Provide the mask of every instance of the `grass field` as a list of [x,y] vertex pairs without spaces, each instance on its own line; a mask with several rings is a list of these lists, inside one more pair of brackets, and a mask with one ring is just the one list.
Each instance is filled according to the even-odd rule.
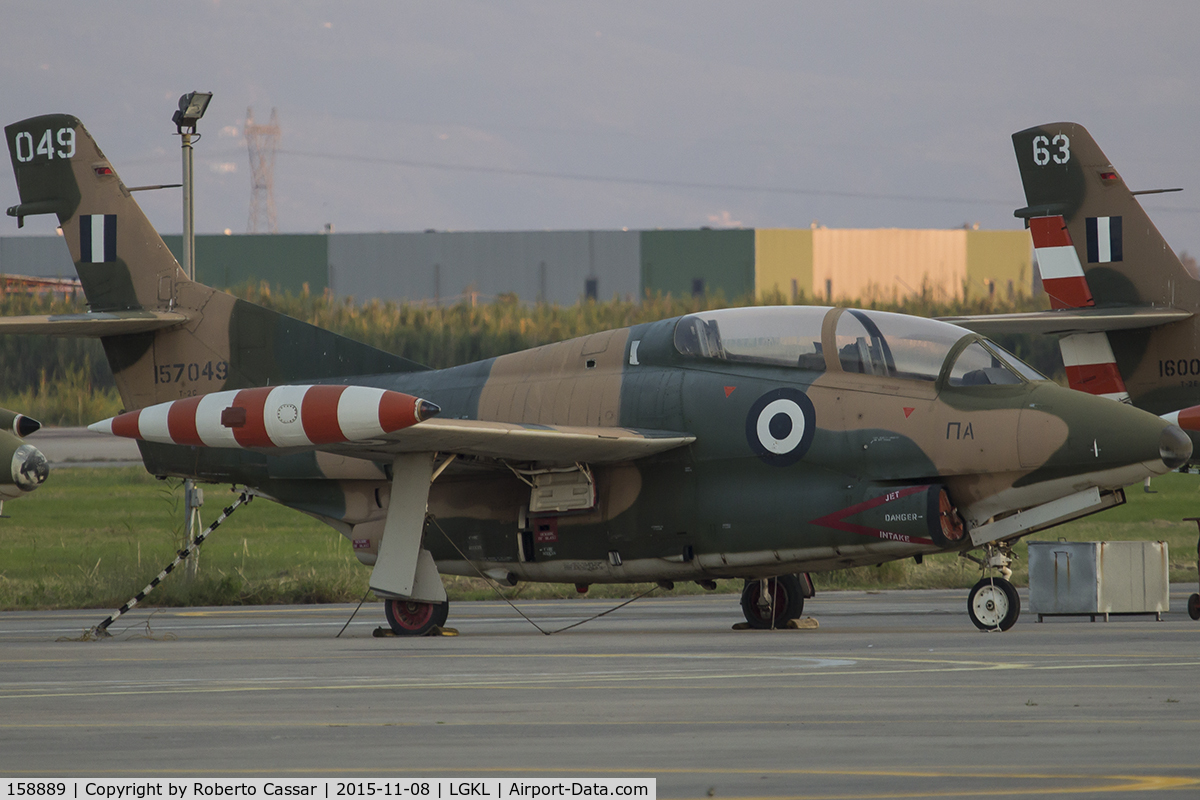
[[[57,469],[42,488],[26,498],[4,504],[6,519],[0,519],[0,609],[118,607],[148,583],[175,555],[182,529],[182,490],[178,483],[157,481],[140,468],[76,469]],[[191,605],[356,602],[366,593],[369,569],[359,564],[346,540],[327,527],[299,513],[260,499],[237,511],[202,547],[197,577],[190,579],[179,568],[145,601],[146,605]],[[1200,515],[1200,476],[1172,474],[1154,480],[1155,494],[1144,494],[1139,486],[1128,490],[1129,504],[1037,535],[1034,539],[1103,540],[1163,540],[1169,542],[1172,582],[1196,585],[1196,525],[1181,518]],[[820,589],[946,588],[971,586],[981,574],[974,564],[953,556],[936,556],[917,566],[912,560],[813,576]],[[493,590],[478,579],[447,578],[447,590],[452,600],[494,598]],[[573,586],[523,584],[504,592],[509,597],[575,597]],[[207,486],[203,520],[206,525],[235,497],[226,486]],[[588,596],[621,597],[646,590],[646,586],[596,586]],[[1023,586],[1027,580],[1025,545],[1018,547],[1013,581]],[[720,591],[740,591],[740,581],[721,581]],[[673,593],[703,591],[693,584],[679,584]]]

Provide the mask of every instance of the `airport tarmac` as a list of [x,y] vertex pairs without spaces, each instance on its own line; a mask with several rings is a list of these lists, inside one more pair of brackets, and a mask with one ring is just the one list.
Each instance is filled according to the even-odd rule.
[[[102,642],[68,641],[107,616],[107,610],[0,613],[0,774],[11,776],[112,777],[655,777],[660,797],[875,798],[1133,795],[1200,796],[1200,629],[1184,612],[1189,586],[1178,586],[1162,622],[1150,616],[1097,621],[1023,617],[1009,633],[978,633],[965,616],[965,591],[830,592],[818,594],[804,609],[821,623],[816,630],[733,631],[741,617],[735,595],[645,599],[565,633],[544,637],[501,602],[455,603],[448,620],[460,636],[407,639],[372,637],[383,617],[380,604],[365,605],[341,638],[334,638],[353,610],[353,605],[135,610],[114,625],[115,638]],[[613,601],[574,599],[518,604],[545,627],[562,626],[612,607]]]
[[44,427],[28,437],[27,441],[43,452],[52,468],[76,467],[140,466],[142,461],[137,441],[93,432],[84,427]]

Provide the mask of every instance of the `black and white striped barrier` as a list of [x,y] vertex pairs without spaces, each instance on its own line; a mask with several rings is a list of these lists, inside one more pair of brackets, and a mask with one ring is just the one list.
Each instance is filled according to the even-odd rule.
[[174,569],[203,543],[205,539],[229,517],[233,511],[253,498],[249,491],[243,491],[233,504],[223,509],[221,515],[186,547],[178,551],[175,559],[160,572],[145,588],[113,614],[90,631],[91,637],[96,638],[110,637],[106,629],[120,617],[133,608],[164,580]]

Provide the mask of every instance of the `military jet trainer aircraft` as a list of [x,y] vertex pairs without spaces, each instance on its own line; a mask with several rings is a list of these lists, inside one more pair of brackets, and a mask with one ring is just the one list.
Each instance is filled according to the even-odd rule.
[[[10,125],[5,130],[21,199],[9,215],[56,214],[92,310],[65,318],[2,318],[0,332],[99,336],[128,412],[94,427],[137,439],[150,473],[248,485],[257,493],[321,519],[351,540],[396,634],[423,634],[446,621],[448,606],[439,573],[577,584],[693,580],[711,589],[716,578],[744,578],[742,609],[750,625],[767,628],[799,615],[811,573],[984,547],[987,567],[1007,570],[1012,542],[1023,535],[1124,502],[1122,487],[1178,467],[1191,456],[1191,443],[1178,427],[1140,410],[1058,387],[988,340],[953,325],[901,315],[839,308],[771,307],[717,310],[605,332],[457,367],[436,371],[189,281],[82,124],[72,116],[50,114]],[[970,592],[970,618],[982,629],[1008,629],[1020,613],[1017,594],[1005,577],[987,577]]]
[[[1176,190],[1131,191],[1084,126],[1073,123],[1052,123],[1017,132],[1012,137],[1028,205],[1013,213],[1026,220],[1034,242],[1044,286],[1053,307],[1050,312],[947,318],[983,334],[1030,332],[1057,334],[1069,385],[1074,389],[1136,405],[1181,426],[1196,444],[1200,438],[1200,281],[1188,272],[1142,208],[1136,196]],[[1200,619],[1200,593],[1189,597],[1188,610],[1193,619]]]
[[0,464],[8,464],[8,470],[0,469],[0,513],[2,513],[4,500],[20,497],[34,490],[46,480],[49,471],[46,458],[37,448],[22,441],[24,437],[40,429],[41,423],[31,418],[0,407]]

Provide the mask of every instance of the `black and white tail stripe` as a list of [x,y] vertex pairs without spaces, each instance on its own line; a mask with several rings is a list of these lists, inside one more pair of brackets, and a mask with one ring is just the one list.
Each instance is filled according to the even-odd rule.
[[88,263],[116,262],[117,214],[105,214],[103,215],[79,215],[81,262]]
[[97,637],[108,636],[106,629],[121,616],[133,608],[155,588],[184,560],[202,544],[209,534],[216,530],[228,516],[241,505],[250,501],[253,497],[248,491],[244,491],[234,503],[223,510],[222,514],[187,547],[177,552],[176,558],[159,573],[146,587],[111,616],[92,629],[91,634]]
[[1111,217],[1086,217],[1087,263],[1102,263],[1119,262],[1123,260],[1122,225],[1122,217],[1118,216]]

